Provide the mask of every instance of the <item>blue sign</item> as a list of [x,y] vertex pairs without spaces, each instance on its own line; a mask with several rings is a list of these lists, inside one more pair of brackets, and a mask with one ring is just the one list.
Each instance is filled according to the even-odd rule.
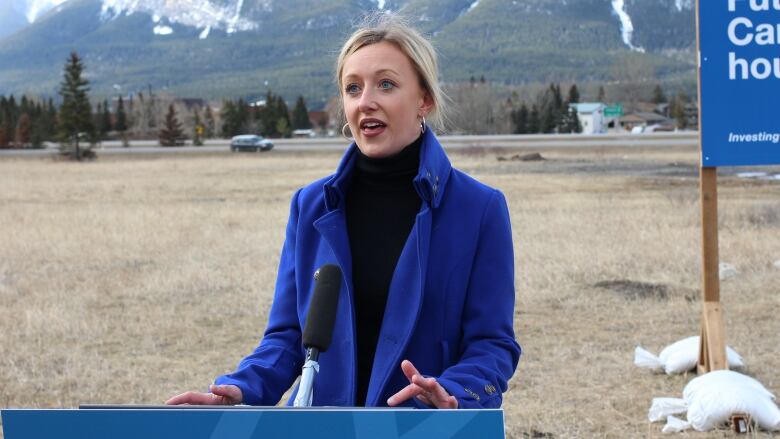
[[780,164],[780,50],[780,0],[699,0],[699,24],[701,105],[700,113],[702,148],[702,167]]
[[150,439],[186,438],[191,439],[267,439],[271,438],[304,439],[353,439],[360,438],[383,439],[418,439],[441,438],[468,439],[504,439],[503,410],[430,410],[322,408],[302,409],[278,408],[227,408],[195,406],[197,408],[159,408],[71,410],[5,409],[1,411],[4,436],[8,439],[135,439],[139,438]]

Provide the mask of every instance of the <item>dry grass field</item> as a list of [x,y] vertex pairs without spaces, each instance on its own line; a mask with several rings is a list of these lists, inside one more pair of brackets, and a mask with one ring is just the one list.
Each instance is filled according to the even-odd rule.
[[[296,188],[335,169],[340,153],[274,153],[178,157],[106,157],[91,163],[67,163],[41,159],[6,159],[0,162],[0,407],[74,407],[81,403],[129,403],[158,404],[179,391],[205,388],[216,375],[227,372],[257,344],[267,317],[291,194]],[[505,399],[507,438],[661,437],[661,425],[646,421],[652,397],[679,396],[692,375],[670,377],[635,368],[632,351],[637,344],[656,352],[669,343],[699,332],[700,229],[695,150],[613,148],[583,151],[542,151],[546,162],[497,161],[518,151],[468,150],[450,153],[454,165],[505,192],[510,206],[516,250],[517,300],[515,327],[524,353]],[[721,284],[728,344],[744,356],[748,373],[779,394],[780,272],[772,263],[780,259],[780,182],[747,180],[725,175],[720,180],[720,259],[736,266],[740,275]],[[731,437],[730,431],[687,433],[686,437]]]

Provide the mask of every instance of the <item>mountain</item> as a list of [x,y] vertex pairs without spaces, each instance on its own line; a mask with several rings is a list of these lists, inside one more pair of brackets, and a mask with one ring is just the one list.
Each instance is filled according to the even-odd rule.
[[[66,57],[73,49],[83,56],[94,94],[104,95],[166,89],[180,96],[258,98],[269,88],[291,100],[302,94],[316,107],[336,92],[332,76],[336,52],[362,15],[378,9],[401,11],[422,31],[431,37],[441,56],[442,79],[452,84],[483,76],[495,83],[520,84],[537,81],[655,79],[693,77],[695,36],[693,0],[228,0],[69,0],[21,30],[0,40],[0,95],[14,93],[55,95]],[[7,16],[0,10],[0,20]]]
[[40,16],[44,14],[56,6],[64,2],[66,0],[4,0],[0,5],[0,39],[13,34],[24,28],[33,22]]
[[19,2],[13,1],[7,1],[3,2],[0,2],[0,39],[14,33],[28,25],[28,21],[25,15],[25,9],[20,8]]

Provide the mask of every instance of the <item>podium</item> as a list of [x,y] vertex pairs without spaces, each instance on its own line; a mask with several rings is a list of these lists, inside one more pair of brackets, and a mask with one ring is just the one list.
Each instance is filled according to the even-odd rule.
[[159,439],[179,438],[198,439],[275,439],[279,438],[334,439],[366,438],[373,439],[427,439],[431,438],[482,439],[504,439],[503,409],[471,410],[429,410],[366,408],[298,408],[231,406],[138,406],[109,408],[93,406],[78,409],[3,409],[1,413],[4,439],[105,439]]

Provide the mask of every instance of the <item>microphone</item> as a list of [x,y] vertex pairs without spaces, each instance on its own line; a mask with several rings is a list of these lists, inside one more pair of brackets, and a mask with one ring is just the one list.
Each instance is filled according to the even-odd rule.
[[307,314],[305,326],[302,337],[303,345],[306,349],[306,360],[302,370],[300,385],[294,403],[294,407],[310,407],[312,403],[314,379],[319,370],[319,365],[318,361],[319,353],[327,351],[332,340],[333,330],[335,322],[342,275],[341,269],[337,265],[327,264],[319,268],[314,274],[315,285]]

